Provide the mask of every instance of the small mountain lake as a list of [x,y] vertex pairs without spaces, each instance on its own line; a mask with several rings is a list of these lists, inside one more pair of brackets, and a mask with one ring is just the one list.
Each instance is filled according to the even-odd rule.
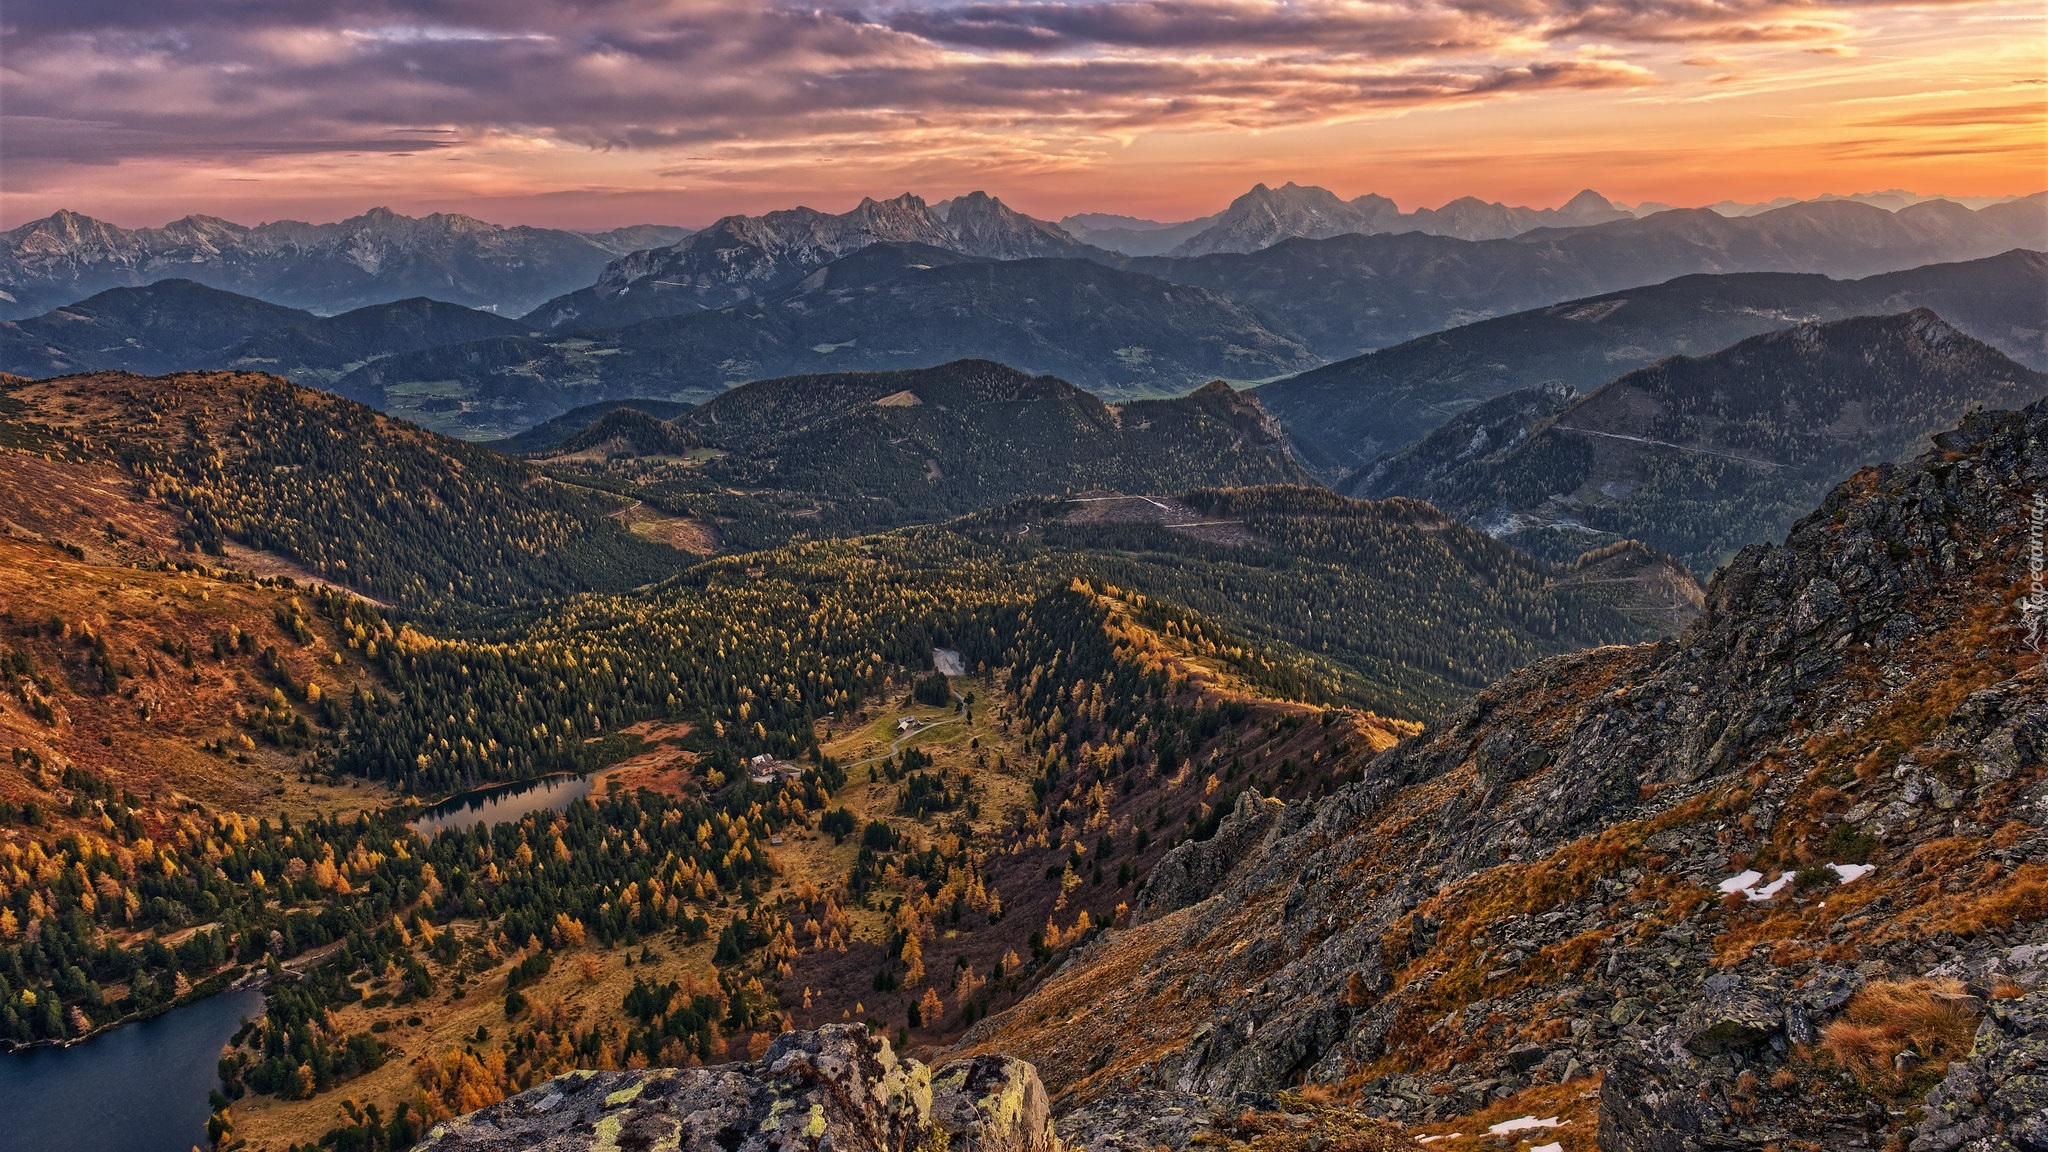
[[528,814],[544,810],[562,811],[575,800],[590,794],[603,772],[582,776],[553,776],[486,787],[457,795],[422,812],[411,824],[415,831],[429,838],[443,831],[519,820]]
[[184,1152],[207,1146],[208,1092],[219,1087],[216,1067],[219,1051],[246,1018],[261,1013],[264,1001],[259,989],[231,990],[175,1008],[153,1019],[122,1025],[75,1046],[0,1053],[0,1147],[68,1152]]

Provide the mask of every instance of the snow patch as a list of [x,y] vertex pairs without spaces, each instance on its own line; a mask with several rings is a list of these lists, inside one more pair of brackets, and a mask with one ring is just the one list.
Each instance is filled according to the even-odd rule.
[[1540,1128],[1556,1128],[1565,1123],[1558,1117],[1543,1119],[1525,1116],[1492,1125],[1488,1130],[1489,1135],[1502,1136],[1525,1130]]
[[1531,1147],[1527,1152],[1563,1152],[1562,1144],[1558,1142],[1554,1142],[1543,1145]]
[[1747,900],[1754,902],[1768,901],[1792,882],[1793,874],[1789,872],[1782,872],[1768,884],[1762,884],[1763,874],[1754,870],[1746,870],[1719,883],[1718,890],[1725,894],[1743,894]]
[[1723,881],[1717,886],[1723,894],[1731,894],[1737,892],[1747,892],[1763,879],[1762,873],[1754,870],[1747,870]]
[[1839,884],[1844,885],[1857,881],[1875,870],[1875,866],[1867,864],[1847,864],[1829,863],[1827,866],[1838,874]]

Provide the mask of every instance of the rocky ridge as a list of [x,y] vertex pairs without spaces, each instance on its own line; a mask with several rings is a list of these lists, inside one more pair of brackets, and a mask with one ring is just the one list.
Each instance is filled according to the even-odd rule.
[[1661,1152],[1683,1148],[2022,1148],[2048,1096],[2036,1063],[2048,900],[2048,690],[2038,658],[2024,648],[2013,596],[2026,578],[2026,495],[2048,477],[2048,406],[1973,416],[1914,465],[1869,468],[1838,488],[1778,546],[1746,548],[1711,584],[1705,614],[1679,640],[1558,657],[1513,675],[1419,737],[1376,757],[1360,781],[1319,802],[1285,804],[1246,795],[1211,840],[1180,847],[1154,870],[1128,927],[1097,937],[1021,1006],[976,1026],[964,1050],[1029,1053],[1059,1101],[1068,1138],[1100,1148],[1182,1144],[1223,1112],[1310,1088],[1431,1135],[1529,1114],[1594,1132],[1602,1152]]
[[420,295],[515,315],[571,285],[586,283],[610,260],[628,250],[618,245],[648,241],[671,243],[682,230],[644,226],[595,235],[544,228],[496,226],[467,216],[441,213],[415,218],[378,208],[328,225],[282,220],[250,227],[210,216],[188,216],[158,228],[126,229],[66,210],[0,234],[0,320],[33,315],[106,289],[137,286],[176,276],[294,307],[329,313]]
[[541,1152],[663,1148],[686,1152],[766,1152],[785,1149],[885,1152],[944,1149],[954,1152],[1060,1152],[1045,1091],[1029,1063],[1000,1057],[978,1057],[935,1068],[896,1055],[887,1041],[860,1025],[834,1024],[809,1032],[785,1033],[756,1062],[707,1068],[568,1073],[516,1097],[435,1127],[420,1145],[422,1152]]
[[1170,256],[1196,256],[1222,252],[1252,252],[1289,238],[1322,239],[1347,233],[1418,232],[1467,240],[1502,239],[1541,227],[1589,225],[1636,218],[1635,214],[1619,207],[1591,190],[1583,190],[1558,209],[1532,209],[1461,197],[1438,208],[1402,213],[1392,199],[1367,193],[1346,202],[1324,188],[1298,185],[1290,181],[1276,190],[1261,183],[1232,202],[1209,227],[1172,248]]

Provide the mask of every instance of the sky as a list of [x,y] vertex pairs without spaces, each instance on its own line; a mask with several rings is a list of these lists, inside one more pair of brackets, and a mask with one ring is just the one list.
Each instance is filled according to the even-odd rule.
[[240,221],[337,219],[379,204],[404,212],[459,211],[495,222],[590,228],[646,223],[702,225],[724,214],[802,205],[835,211],[907,190],[935,199],[981,188],[1043,219],[1096,210],[1172,221],[1212,213],[1257,181],[1319,184],[1347,197],[1379,192],[1409,210],[1466,195],[1544,208],[1587,186],[1619,201],[1691,205],[1897,188],[1960,196],[2026,194],[2048,188],[2048,25],[2041,0],[1414,0],[994,0],[942,3],[643,0],[65,0],[0,7],[0,227],[70,208],[133,228],[199,212]]

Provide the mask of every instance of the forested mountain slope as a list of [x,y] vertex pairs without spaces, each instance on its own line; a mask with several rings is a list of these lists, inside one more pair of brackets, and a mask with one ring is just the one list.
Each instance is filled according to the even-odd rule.
[[1252,399],[1219,384],[1174,400],[1140,401],[1113,407],[1057,378],[1030,375],[999,364],[968,360],[916,371],[824,374],[773,379],[743,385],[676,419],[678,429],[709,449],[689,459],[637,459],[627,453],[550,465],[563,478],[632,495],[664,513],[706,521],[735,549],[763,547],[801,535],[840,535],[949,518],[1033,494],[1079,492],[1096,487],[1135,492],[1171,492],[1193,487],[1307,482],[1286,451],[1277,426]]
[[2048,471],[2048,408],[1971,416],[1918,462],[1858,472],[1776,546],[1748,547],[1709,587],[1706,614],[1676,642],[1597,650],[1532,665],[1365,766],[1363,779],[1318,802],[1286,804],[1245,795],[1211,840],[1182,847],[1155,868],[1126,927],[1102,934],[1021,1006],[975,1027],[965,1050],[1029,1053],[1058,1100],[1070,1138],[1116,1131],[1123,1146],[1186,1139],[1195,1121],[1292,1088],[1314,1101],[1346,1100],[1434,1139],[1525,1118],[1567,1125],[1553,1135],[1613,1152],[1712,1147],[1831,1149],[1891,1145],[2024,1147],[2039,1127],[2039,1001],[2048,926],[2044,681],[2017,604],[2027,585],[2027,495]]
[[140,288],[115,288],[37,316],[0,322],[0,372],[33,377],[111,370],[153,373],[201,367],[221,350],[267,332],[313,320],[312,314],[180,279],[168,279]]
[[1464,422],[1359,476],[1354,489],[1366,496],[1405,495],[1431,502],[1519,546],[1555,558],[1570,558],[1592,544],[1633,537],[1679,557],[1699,571],[1710,571],[1744,545],[1776,536],[1840,476],[1858,467],[1910,455],[1973,408],[2021,405],[2048,393],[2048,376],[2031,371],[1924,310],[1891,316],[1856,318],[1760,335],[1705,357],[1676,357],[1626,375],[1559,410],[1460,439]]
[[[267,372],[286,377],[299,384],[344,392],[334,383],[366,363],[430,347],[525,334],[527,329],[514,319],[421,297],[365,307],[272,330],[220,351],[198,367]],[[381,406],[385,398],[381,395],[349,397]]]
[[178,518],[177,535],[203,555],[222,555],[232,543],[278,554],[318,577],[428,616],[453,617],[498,608],[527,606],[582,590],[635,587],[674,570],[677,553],[637,538],[607,516],[623,504],[610,497],[551,483],[527,464],[394,421],[358,404],[267,376],[218,372],[147,377],[112,373],[7,383],[0,393],[0,435],[86,461],[117,464],[123,477]]
[[1702,355],[1789,324],[1930,308],[1966,333],[2037,370],[2048,366],[2048,257],[2037,251],[2017,250],[1980,260],[1928,266],[1847,281],[1812,274],[1752,273],[1689,276],[1462,325],[1259,387],[1260,400],[1289,426],[1290,438],[1332,478],[1407,447],[1461,409],[1508,392],[1547,384],[1587,392],[1623,373],[1671,355]]

